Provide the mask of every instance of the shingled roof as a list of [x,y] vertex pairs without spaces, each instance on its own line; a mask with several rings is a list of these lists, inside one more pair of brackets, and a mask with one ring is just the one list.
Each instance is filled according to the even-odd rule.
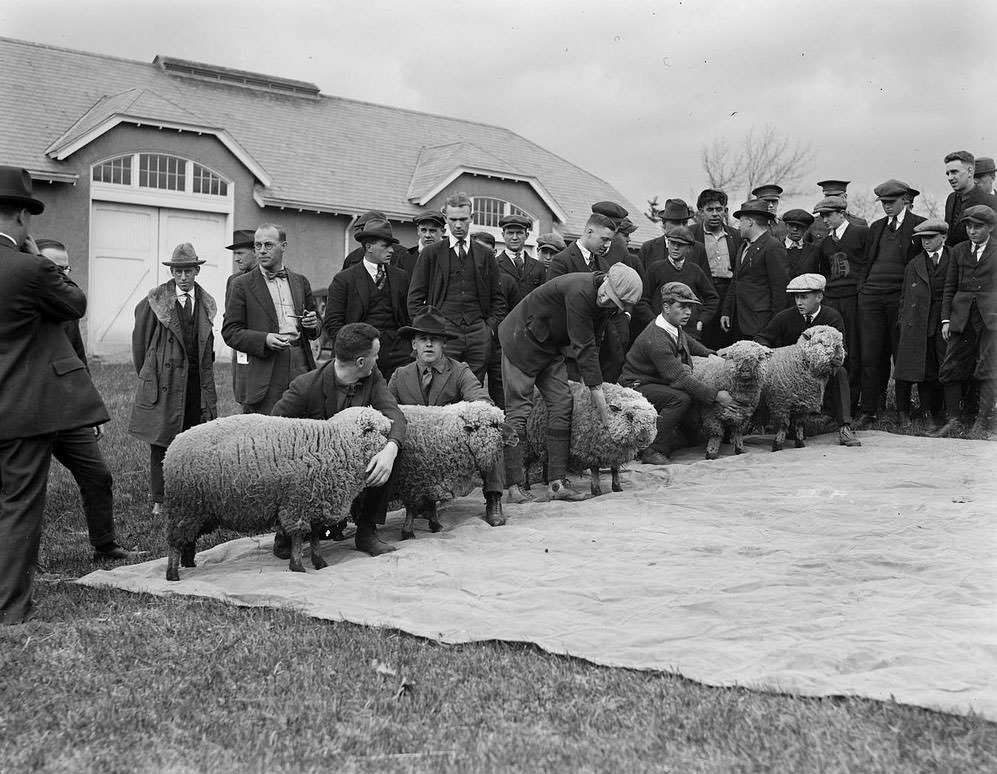
[[[297,207],[353,215],[369,209],[383,210],[391,219],[408,220],[423,210],[418,202],[435,186],[432,178],[463,169],[522,180],[534,186],[562,221],[558,227],[568,235],[580,234],[594,201],[615,200],[628,209],[639,226],[635,244],[659,233],[636,206],[606,182],[506,128],[309,92],[298,93],[185,75],[163,65],[177,60],[161,57],[146,63],[0,37],[0,66],[5,75],[7,96],[3,113],[10,124],[0,132],[0,161],[29,169],[40,177],[63,178],[68,169],[60,159],[70,147],[117,115],[212,129],[256,164],[248,164],[259,182],[253,196],[260,205]],[[248,83],[255,76],[265,86],[269,77],[243,73]],[[218,68],[225,75],[242,72]]]

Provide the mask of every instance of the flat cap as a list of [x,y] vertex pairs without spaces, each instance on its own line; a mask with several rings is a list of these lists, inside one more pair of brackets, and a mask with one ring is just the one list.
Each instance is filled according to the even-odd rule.
[[488,245],[493,249],[496,247],[496,239],[490,232],[484,231],[478,231],[470,234],[470,238],[475,241],[482,242]]
[[784,189],[778,185],[774,184],[766,184],[757,187],[751,191],[751,195],[756,198],[765,199],[779,199],[784,192]]
[[994,226],[997,222],[997,213],[993,209],[986,205],[975,205],[965,209],[960,222],[967,221],[978,224]]
[[352,228],[364,227],[370,220],[388,221],[387,217],[383,212],[377,211],[367,211],[360,215],[353,224]]
[[591,207],[591,212],[603,215],[617,221],[628,216],[628,211],[620,205],[614,202],[608,201],[595,202]]
[[502,217],[499,221],[499,228],[520,227],[527,231],[531,230],[533,225],[532,219],[524,215],[518,214],[509,214]]
[[790,294],[798,294],[814,292],[824,292],[826,285],[826,279],[823,275],[815,273],[804,273],[791,279],[786,288],[786,292]]
[[802,209],[792,209],[782,214],[782,220],[787,223],[795,223],[808,227],[814,223],[814,216]]
[[692,245],[695,241],[692,230],[685,226],[678,226],[670,230],[666,235],[666,241],[674,241],[685,244]]
[[230,250],[253,248],[255,240],[255,230],[237,230],[233,232],[233,243],[224,248]]
[[745,215],[755,215],[774,220],[776,216],[771,210],[767,202],[763,199],[752,199],[742,204],[739,210],[733,213],[733,217],[738,219]]
[[974,177],[980,177],[987,174],[993,174],[997,173],[997,168],[995,168],[995,162],[993,158],[989,157],[977,157],[975,163]]
[[837,180],[824,180],[817,183],[825,197],[840,195],[846,193],[847,187],[851,181]]
[[623,263],[617,263],[609,267],[604,284],[610,297],[622,311],[625,304],[635,304],[640,300],[643,290],[643,283],[637,271]]
[[658,210],[657,214],[660,220],[665,221],[681,221],[683,223],[693,217],[693,213],[691,209],[683,199],[676,198],[674,199],[667,199],[664,207]]
[[667,304],[678,302],[680,303],[701,304],[701,302],[689,286],[681,282],[674,281],[666,283],[661,290],[662,303]]
[[948,233],[948,225],[946,221],[940,218],[930,218],[914,226],[913,230],[914,236],[923,237],[930,237],[938,235],[944,235]]
[[446,219],[441,213],[437,212],[429,211],[416,216],[413,220],[414,224],[418,226],[420,224],[426,222],[430,222],[435,224],[442,228],[446,225]]
[[847,208],[847,203],[845,199],[835,196],[828,196],[819,201],[815,206],[813,212],[820,214],[836,211],[844,212]]
[[874,193],[878,199],[894,199],[905,195],[910,192],[910,187],[902,181],[895,179],[889,179],[874,188]]
[[563,251],[566,247],[564,240],[559,234],[551,232],[540,235],[537,241],[538,249],[546,249],[553,250],[557,252]]
[[624,217],[621,221],[618,227],[618,232],[629,235],[635,232],[638,227],[628,217]]

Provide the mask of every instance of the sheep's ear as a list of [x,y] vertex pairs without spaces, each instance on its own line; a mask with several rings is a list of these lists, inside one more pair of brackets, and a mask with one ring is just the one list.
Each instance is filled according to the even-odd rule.
[[805,330],[801,335],[801,339],[802,338],[808,341],[812,339],[812,333],[810,333],[810,329]]
[[607,407],[613,412],[618,413],[622,411],[622,406],[618,404],[612,403]]
[[474,425],[467,423],[465,423],[464,428],[467,433],[473,433],[477,429]]

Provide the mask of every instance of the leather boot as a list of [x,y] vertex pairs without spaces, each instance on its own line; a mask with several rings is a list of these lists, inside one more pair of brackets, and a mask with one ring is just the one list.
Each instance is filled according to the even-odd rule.
[[357,525],[355,540],[355,546],[357,550],[363,551],[372,556],[376,556],[395,551],[396,547],[388,544],[381,541],[377,534],[375,526],[367,521],[361,520]]
[[486,511],[484,519],[489,525],[495,527],[505,525],[506,521],[502,509],[502,492],[486,492],[485,496],[486,500]]

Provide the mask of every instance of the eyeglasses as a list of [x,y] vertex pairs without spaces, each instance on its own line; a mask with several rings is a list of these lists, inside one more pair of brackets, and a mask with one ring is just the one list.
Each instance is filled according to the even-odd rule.
[[262,249],[271,250],[275,247],[283,243],[277,243],[269,241],[265,242],[254,242],[254,249]]

